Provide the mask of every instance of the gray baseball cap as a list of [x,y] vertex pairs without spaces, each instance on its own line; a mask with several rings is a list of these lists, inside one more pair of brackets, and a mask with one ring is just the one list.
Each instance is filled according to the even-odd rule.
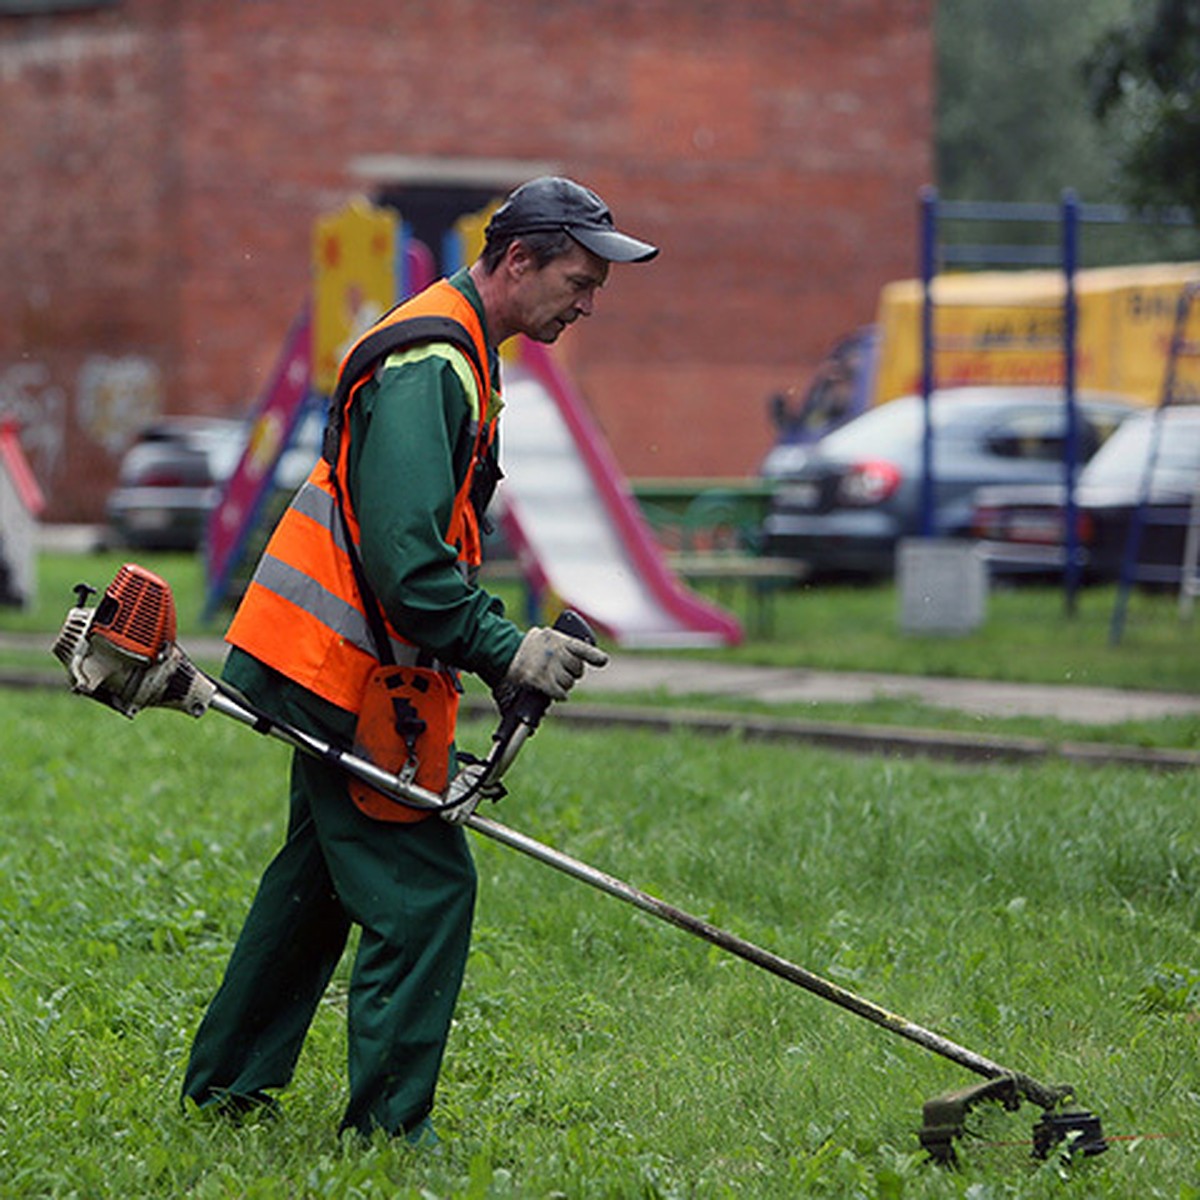
[[545,176],[533,179],[514,190],[492,217],[485,231],[486,240],[491,241],[531,232],[562,229],[593,254],[607,261],[620,263],[648,261],[657,255],[658,247],[616,230],[611,211],[595,192],[565,177]]

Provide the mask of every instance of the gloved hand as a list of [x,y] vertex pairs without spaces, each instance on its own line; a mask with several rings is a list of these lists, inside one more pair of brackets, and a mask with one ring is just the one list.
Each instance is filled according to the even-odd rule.
[[608,663],[608,655],[597,647],[551,628],[535,627],[526,632],[502,684],[531,687],[557,701],[565,700],[570,689],[584,673],[585,664],[601,668]]
[[482,799],[499,800],[505,793],[505,787],[498,781],[480,788],[479,781],[488,769],[488,763],[478,760],[465,766],[453,779],[447,792],[444,808],[439,813],[443,820],[456,825],[463,824],[474,813]]

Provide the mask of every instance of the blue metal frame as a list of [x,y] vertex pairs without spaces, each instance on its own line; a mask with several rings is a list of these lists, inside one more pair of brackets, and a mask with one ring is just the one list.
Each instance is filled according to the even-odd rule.
[[1078,227],[1079,205],[1075,193],[1069,189],[1062,196],[1062,259],[1065,285],[1064,298],[1063,342],[1066,431],[1064,450],[1064,554],[1064,590],[1068,614],[1075,612],[1082,571],[1080,552],[1076,494],[1076,481],[1079,453],[1079,428],[1077,398],[1077,300],[1075,282],[1078,261]]
[[[1014,204],[939,200],[936,189],[928,185],[920,191],[920,271],[923,299],[921,320],[922,394],[925,420],[922,448],[921,537],[937,534],[931,398],[936,386],[933,283],[940,261],[957,264],[1022,266],[1037,265],[1061,266],[1064,276],[1064,314],[1062,344],[1066,414],[1064,467],[1066,538],[1065,547],[1064,586],[1068,612],[1074,613],[1081,572],[1076,511],[1075,486],[1079,444],[1076,394],[1077,332],[1077,308],[1075,277],[1078,267],[1078,227],[1082,209],[1073,191],[1065,190],[1059,205],[1027,203]],[[1059,246],[961,245],[938,248],[938,219],[962,221],[996,221],[1062,224]],[[1109,211],[1112,206],[1097,206],[1091,220],[1123,220],[1124,210]]]
[[931,400],[936,384],[933,335],[934,309],[932,283],[937,271],[936,257],[938,202],[937,190],[928,186],[921,191],[921,241],[920,264],[923,298],[921,320],[922,358],[922,396],[924,419],[922,446],[921,537],[935,536],[935,483],[933,461],[933,437]]

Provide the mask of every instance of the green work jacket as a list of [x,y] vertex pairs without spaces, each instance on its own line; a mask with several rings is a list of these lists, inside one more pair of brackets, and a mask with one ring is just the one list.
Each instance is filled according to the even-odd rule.
[[[519,645],[523,633],[505,616],[503,603],[463,575],[454,549],[441,538],[467,467],[474,438],[472,404],[457,373],[443,357],[402,352],[388,359],[375,378],[362,387],[350,414],[349,490],[361,533],[362,558],[370,585],[397,631],[446,663],[475,674],[493,687],[501,681]],[[234,647],[229,652],[222,676],[257,706],[281,716],[280,705],[309,718],[297,724],[321,736],[342,742],[353,736],[355,718]],[[470,300],[487,332],[482,303],[466,269],[449,281]],[[491,349],[493,379],[498,378],[497,357]]]

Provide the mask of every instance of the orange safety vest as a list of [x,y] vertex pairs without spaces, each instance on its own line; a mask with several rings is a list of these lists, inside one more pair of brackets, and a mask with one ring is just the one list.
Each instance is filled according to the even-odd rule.
[[[470,498],[476,465],[491,446],[496,418],[488,415],[493,388],[482,324],[470,300],[444,279],[389,312],[359,339],[343,360],[331,402],[325,451],[273,532],[225,639],[319,696],[352,714],[360,711],[371,675],[381,665],[365,605],[372,604],[380,615],[396,665],[415,666],[422,652],[393,627],[373,597],[362,597],[346,544],[346,531],[358,552],[361,532],[348,495],[349,411],[360,388],[391,353],[423,342],[444,345],[446,355],[470,366],[477,420],[474,449],[457,491],[445,540],[455,548],[464,571],[481,564],[481,542],[477,516]],[[345,524],[338,512],[337,492],[340,488]]]

